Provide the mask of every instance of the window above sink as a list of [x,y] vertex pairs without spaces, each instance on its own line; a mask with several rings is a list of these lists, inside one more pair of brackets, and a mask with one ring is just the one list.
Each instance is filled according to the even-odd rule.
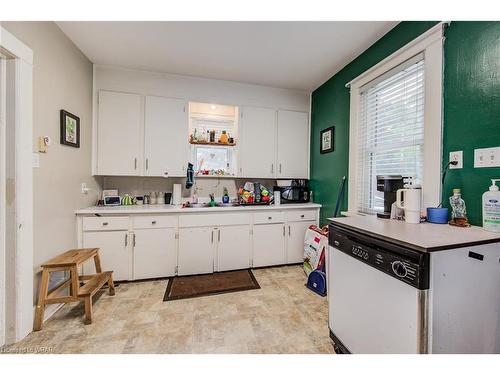
[[236,148],[238,131],[238,107],[233,106],[205,103],[189,102],[189,140],[191,151],[191,158],[193,161],[196,176],[236,176],[237,168]]

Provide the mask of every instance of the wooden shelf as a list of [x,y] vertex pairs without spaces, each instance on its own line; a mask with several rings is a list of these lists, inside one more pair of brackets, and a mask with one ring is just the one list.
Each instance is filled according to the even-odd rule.
[[190,144],[196,145],[215,146],[224,146],[229,147],[236,146],[236,143],[229,143],[211,142],[203,142],[193,141],[189,141]]

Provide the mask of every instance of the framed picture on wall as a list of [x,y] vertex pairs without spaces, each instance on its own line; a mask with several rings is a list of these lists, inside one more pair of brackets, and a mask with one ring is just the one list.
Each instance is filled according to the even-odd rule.
[[328,153],[334,151],[334,127],[332,126],[321,131],[320,134],[320,152],[321,154]]
[[77,148],[81,147],[80,146],[80,118],[64,110],[60,110],[60,143],[66,145]]

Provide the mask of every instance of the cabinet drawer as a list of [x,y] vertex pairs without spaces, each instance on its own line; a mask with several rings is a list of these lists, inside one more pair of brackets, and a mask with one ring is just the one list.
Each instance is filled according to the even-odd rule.
[[292,211],[288,211],[287,214],[287,220],[292,222],[297,221],[309,221],[316,220],[317,216],[317,211],[315,210],[294,210]]
[[133,216],[133,228],[136,229],[165,228],[177,227],[178,216],[173,216],[167,215],[169,216]]
[[129,226],[129,217],[83,217],[83,231],[100,231],[123,230],[128,230]]
[[269,211],[267,212],[262,212],[254,213],[254,224],[280,223],[283,223],[285,220],[285,216],[283,212]]
[[247,213],[221,213],[219,214],[188,214],[180,215],[179,220],[179,227],[189,227],[212,226],[240,225],[250,224],[250,215]]

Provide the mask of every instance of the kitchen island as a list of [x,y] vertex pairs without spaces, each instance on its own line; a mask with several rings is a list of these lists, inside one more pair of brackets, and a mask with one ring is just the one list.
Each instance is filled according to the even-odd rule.
[[339,352],[362,353],[500,353],[500,328],[498,324],[498,312],[500,308],[500,233],[488,232],[479,227],[460,228],[442,224],[410,224],[400,221],[378,218],[374,215],[354,215],[347,217],[330,219],[328,260],[329,316],[330,335]]
[[353,230],[363,234],[366,234],[398,245],[402,245],[418,251],[429,252],[500,242],[500,233],[488,232],[480,227],[474,226],[464,228],[442,224],[434,224],[425,222],[418,224],[408,224],[403,221],[384,219],[376,217],[376,215],[352,215],[352,216],[337,218],[328,218],[332,225]]
[[[97,247],[101,249],[101,256],[104,269],[113,270],[115,280],[133,280],[208,273],[248,268],[303,263],[304,232],[311,225],[318,225],[320,204],[312,203],[256,206],[231,206],[182,208],[182,206],[164,205],[121,206],[111,207],[91,207],[75,211],[77,219],[78,248]],[[84,265],[84,273],[93,273],[95,269],[90,265]]]

